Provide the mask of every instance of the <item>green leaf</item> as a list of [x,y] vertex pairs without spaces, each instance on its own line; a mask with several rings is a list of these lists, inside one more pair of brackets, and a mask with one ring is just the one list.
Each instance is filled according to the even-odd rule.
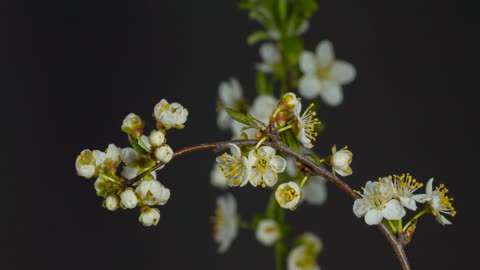
[[273,94],[273,90],[269,82],[266,77],[266,76],[262,71],[258,71],[257,74],[257,78],[256,82],[257,92],[259,94],[264,94],[271,95]]
[[300,151],[300,148],[299,143],[292,130],[290,129],[285,131],[284,130],[281,134],[280,132],[280,136],[283,142],[288,146],[298,152]]
[[285,22],[287,16],[288,6],[288,1],[286,0],[277,0],[276,3],[276,10],[278,14],[278,16],[282,23]]
[[229,108],[225,108],[225,109],[231,118],[239,122],[256,129],[261,130],[264,126],[264,124],[259,121],[249,114],[238,112]]
[[317,164],[320,164],[321,162],[321,158],[316,155],[312,153],[306,153],[305,156],[308,156],[314,159]]
[[252,45],[258,42],[269,38],[268,34],[266,32],[262,31],[257,31],[249,35],[247,39],[247,43],[248,45]]
[[303,44],[300,38],[298,37],[288,37],[290,38],[282,39],[280,43],[282,51],[285,53],[287,62],[291,65],[296,65],[299,61],[300,56],[303,50]]

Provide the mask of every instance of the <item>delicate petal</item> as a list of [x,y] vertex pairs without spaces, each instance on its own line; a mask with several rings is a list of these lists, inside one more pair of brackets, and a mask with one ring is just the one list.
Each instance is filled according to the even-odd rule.
[[264,62],[268,63],[269,64],[273,64],[281,60],[281,56],[280,53],[277,48],[273,43],[265,43],[260,46],[260,47],[259,51],[260,55]]
[[285,169],[287,165],[287,161],[282,157],[277,155],[273,157],[270,163],[273,170],[278,173],[282,173]]
[[322,85],[321,83],[315,76],[311,75],[305,75],[300,79],[298,87],[298,90],[301,96],[308,99],[312,99],[318,96],[319,96],[322,91]]
[[421,203],[425,203],[426,201],[430,201],[431,199],[431,195],[425,194],[416,194],[415,196],[414,194],[412,198],[417,202]]
[[348,62],[336,60],[330,70],[330,79],[334,81],[339,83],[340,85],[347,84],[354,80],[356,76],[356,71],[353,65]]
[[430,194],[428,195],[432,194],[433,188],[433,182],[434,178],[430,178],[426,185],[426,194]]
[[266,185],[270,187],[274,186],[277,182],[278,178],[278,174],[274,171],[272,169],[268,169],[263,176],[263,181]]
[[437,221],[438,222],[442,225],[451,225],[452,223],[443,216],[444,215],[438,214],[435,218]]
[[124,177],[126,179],[132,179],[136,176],[138,175],[139,169],[139,168],[130,164],[124,167],[121,173],[122,177]]
[[261,183],[263,179],[262,174],[259,169],[253,168],[250,173],[249,180],[250,183],[255,187]]
[[105,161],[106,155],[104,152],[98,150],[94,150],[92,151],[95,161],[95,166],[98,166],[96,167],[103,165],[104,161]]
[[299,173],[298,168],[295,160],[290,157],[287,157],[287,159],[286,172],[289,177],[294,177]]
[[365,222],[369,225],[376,225],[380,223],[382,221],[383,217],[382,212],[378,210],[374,209],[370,209],[366,214],[364,218]]
[[391,200],[385,204],[385,208],[382,211],[383,216],[387,219],[390,220],[400,220],[405,214],[405,212],[400,202],[394,199]]
[[239,147],[236,144],[230,143],[228,145],[233,156],[237,157],[241,157],[241,151]]
[[356,199],[353,206],[353,211],[355,215],[359,218],[360,218],[367,213],[367,212],[371,206],[371,205],[367,200],[360,198],[362,199]]
[[326,179],[322,177],[318,176],[314,176],[309,178],[307,182],[302,189],[302,192],[304,196],[305,201],[310,204],[315,205],[321,205],[326,201],[327,197],[327,190]]
[[340,105],[343,101],[343,93],[341,88],[338,84],[328,81],[322,83],[321,91],[319,93],[322,99],[327,105],[332,106],[336,106]]
[[258,153],[260,157],[271,157],[275,155],[276,151],[275,149],[269,146],[263,146],[259,148],[257,152]]
[[334,59],[334,54],[333,47],[332,43],[328,40],[324,40],[319,43],[316,49],[316,55],[318,62],[319,63],[321,67],[326,67],[330,65]]
[[121,158],[124,163],[128,165],[129,164],[134,161],[138,159],[138,154],[136,150],[130,147],[126,147],[128,148],[123,148],[121,151]]
[[417,207],[414,199],[413,198],[401,197],[400,196],[400,201],[403,206],[411,210],[416,211]]
[[312,52],[306,51],[305,51],[301,53],[301,54],[299,62],[300,68],[301,69],[303,73],[310,74],[314,74],[316,71],[316,61],[315,56]]

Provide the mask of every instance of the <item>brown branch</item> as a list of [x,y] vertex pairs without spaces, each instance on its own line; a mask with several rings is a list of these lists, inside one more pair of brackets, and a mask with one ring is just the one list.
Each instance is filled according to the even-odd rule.
[[[262,144],[272,147],[289,155],[310,169],[314,173],[311,175],[318,175],[326,178],[341,190],[349,197],[354,200],[358,198],[358,196],[352,188],[342,180],[331,172],[312,160],[305,157],[286,145],[282,141],[274,140],[271,142],[265,142]],[[257,144],[258,140],[234,140],[232,141],[227,141],[212,143],[201,144],[183,148],[179,150],[174,154],[173,158],[192,152],[203,150],[208,150],[221,151],[227,149],[229,144],[235,144],[238,146],[249,146]],[[380,223],[377,227],[388,241],[399,261],[403,270],[411,270],[403,245],[399,242],[394,234],[387,228],[385,224]],[[124,181],[126,184],[130,185],[140,180],[151,171],[153,171],[164,165],[160,162],[150,170],[143,173],[132,179]]]

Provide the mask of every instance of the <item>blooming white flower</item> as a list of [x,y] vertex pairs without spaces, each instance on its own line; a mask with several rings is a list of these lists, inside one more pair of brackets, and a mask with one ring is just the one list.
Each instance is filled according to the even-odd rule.
[[326,104],[333,106],[337,106],[341,104],[343,100],[343,94],[341,86],[349,83],[354,80],[356,73],[355,68],[349,63],[339,60],[335,60],[333,47],[330,41],[326,40],[319,43],[316,49],[316,55],[309,51],[302,52],[299,63],[301,69],[304,73],[299,82],[299,92],[303,97],[311,99],[320,96]]
[[271,219],[263,219],[259,221],[259,222],[256,229],[256,239],[261,243],[266,246],[271,246],[276,243],[280,236],[280,228],[278,224],[275,220]]
[[324,177],[320,176],[311,176],[302,188],[302,193],[306,202],[313,205],[320,205],[324,204],[327,198],[327,181]]
[[157,148],[156,147],[154,154],[156,159],[165,164],[170,162],[173,157],[174,152],[173,151],[171,147],[168,145],[166,144],[162,146]]
[[229,144],[231,154],[224,153],[216,158],[216,161],[219,165],[222,171],[230,186],[244,186],[248,181],[250,175],[251,167],[251,163],[247,157],[242,156],[241,150],[237,145],[233,144]]
[[304,147],[309,148],[313,147],[312,141],[315,141],[318,134],[315,130],[315,125],[321,124],[316,116],[316,112],[310,109],[315,105],[313,103],[309,105],[303,113],[304,114],[300,114],[302,105],[299,101],[294,108],[294,113],[293,128],[296,134],[298,140],[302,143]]
[[188,110],[184,108],[181,104],[175,102],[169,104],[164,98],[160,102],[155,105],[153,115],[157,121],[158,127],[167,129],[174,128],[181,129],[183,128],[188,116]]
[[299,243],[306,246],[311,250],[314,255],[319,254],[323,249],[323,241],[315,234],[311,232],[304,232],[299,238]]
[[456,215],[456,211],[452,204],[453,198],[447,196],[448,190],[443,184],[437,187],[433,191],[433,177],[426,183],[426,193],[422,195],[417,196],[417,202],[426,202],[430,206],[432,214],[434,215],[436,220],[442,225],[448,225],[453,224],[443,216],[442,213],[453,217]]
[[149,227],[147,226],[157,225],[159,221],[160,217],[160,213],[159,209],[147,207],[142,207],[140,216],[139,217],[139,223],[140,221],[143,225]]
[[229,108],[237,111],[239,103],[243,100],[243,93],[242,88],[240,84],[236,78],[230,78],[230,81],[225,81],[220,83],[218,91],[219,99],[219,105],[217,109],[218,113],[217,120],[217,124],[220,129],[225,130],[229,128],[233,121],[224,108]]
[[162,185],[159,181],[155,180],[143,180],[137,187],[135,190],[139,197],[141,202],[147,205],[165,205],[170,197],[170,190]]
[[105,158],[103,164],[104,170],[114,172],[116,171],[119,164],[122,161],[121,156],[121,149],[116,146],[113,144],[109,144],[105,152]]
[[287,257],[287,270],[320,270],[320,268],[316,261],[315,256],[312,252],[307,246],[303,245],[299,245],[290,252]]
[[275,195],[277,201],[282,208],[293,210],[296,208],[301,198],[301,192],[299,186],[295,182],[292,181],[278,185]]
[[224,175],[218,163],[215,163],[210,175],[210,182],[213,186],[221,189],[225,189],[228,188],[228,183],[227,179]]
[[249,156],[248,158],[252,167],[249,178],[250,183],[254,186],[261,185],[271,186],[275,185],[278,179],[278,173],[282,173],[285,169],[286,165],[286,160],[282,157],[276,154],[276,150],[269,146],[263,146],[257,149],[253,149],[249,152]]
[[119,205],[119,200],[118,196],[112,194],[107,196],[104,202],[104,207],[111,211],[114,211],[118,209],[120,204]]
[[136,138],[142,134],[144,126],[144,123],[141,118],[137,115],[133,113],[129,113],[124,119],[121,126],[121,130],[132,136]]
[[123,206],[126,208],[131,209],[135,208],[138,202],[138,199],[136,195],[132,189],[126,189],[120,194],[121,204]]
[[336,150],[336,146],[332,146],[332,156],[330,156],[329,162],[335,172],[342,176],[348,176],[352,174],[353,172],[351,168],[350,167],[350,163],[352,162],[353,154],[352,152],[346,149],[346,147],[338,151]]
[[400,220],[407,213],[399,201],[393,198],[394,196],[394,189],[390,182],[383,179],[380,181],[368,181],[363,190],[363,194],[359,193],[362,198],[355,200],[353,207],[354,214],[359,218],[364,216],[365,222],[369,225],[378,225],[382,220],[384,218],[388,220]]
[[216,201],[216,206],[214,221],[214,240],[219,246],[217,251],[220,253],[226,252],[230,246],[232,242],[236,237],[238,233],[237,207],[235,198],[229,193],[224,196],[218,197]]
[[394,197],[398,199],[404,207],[414,211],[417,209],[416,202],[422,199],[424,195],[420,194],[415,195],[413,194],[418,188],[422,188],[423,184],[416,181],[411,175],[407,173],[407,174],[389,176],[383,178],[387,181],[391,181],[394,188]]
[[260,46],[259,53],[260,55],[263,61],[263,62],[256,65],[256,68],[265,73],[272,73],[274,69],[274,66],[282,60],[281,54],[277,47],[272,43],[264,43]]
[[78,175],[85,178],[89,179],[95,175],[96,171],[96,161],[93,153],[91,150],[85,149],[80,154],[77,158],[75,164],[76,170]]
[[158,147],[162,145],[166,142],[165,134],[162,131],[158,130],[152,130],[148,138],[151,145],[155,147]]
[[[268,125],[271,116],[276,108],[278,101],[276,98],[270,95],[258,95],[254,101],[250,109],[249,109],[248,113],[258,120]],[[234,139],[240,138],[242,132],[242,128],[247,126],[243,124],[236,121],[232,121],[231,128],[233,136],[231,137]],[[255,134],[258,130],[251,128],[244,131],[247,134],[248,138],[255,138]]]

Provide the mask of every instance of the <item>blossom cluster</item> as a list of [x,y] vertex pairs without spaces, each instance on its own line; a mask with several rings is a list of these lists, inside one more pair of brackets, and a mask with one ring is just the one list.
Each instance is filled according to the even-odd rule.
[[353,211],[357,217],[364,217],[365,222],[370,225],[374,225],[379,224],[382,220],[395,221],[400,221],[406,214],[406,209],[417,211],[417,203],[426,203],[425,209],[420,212],[404,227],[399,229],[394,226],[392,230],[401,232],[407,230],[409,225],[415,220],[416,221],[422,215],[426,213],[431,213],[441,225],[446,225],[452,223],[441,214],[449,215],[453,217],[457,214],[452,204],[453,199],[447,196],[448,191],[443,184],[433,189],[433,177],[426,184],[425,194],[413,194],[420,188],[424,186],[409,174],[403,174],[401,175],[395,175],[381,178],[377,181],[368,181],[363,189],[363,193],[358,192],[361,197],[354,202]]
[[166,188],[157,178],[156,171],[163,168],[173,157],[174,152],[167,143],[166,134],[167,129],[175,128],[179,129],[183,128],[188,116],[188,110],[178,103],[169,103],[163,99],[155,106],[153,114],[156,120],[156,128],[150,132],[148,136],[142,134],[146,123],[139,116],[133,113],[128,114],[124,119],[121,126],[121,130],[127,133],[131,147],[120,148],[110,143],[105,151],[84,149],[78,156],[75,163],[77,174],[87,179],[96,178],[94,185],[97,195],[104,198],[103,205],[107,210],[114,211],[118,209],[131,209],[139,207],[140,211],[139,220],[144,226],[156,225],[160,218],[160,209],[152,207],[165,205],[170,197],[170,189]]

